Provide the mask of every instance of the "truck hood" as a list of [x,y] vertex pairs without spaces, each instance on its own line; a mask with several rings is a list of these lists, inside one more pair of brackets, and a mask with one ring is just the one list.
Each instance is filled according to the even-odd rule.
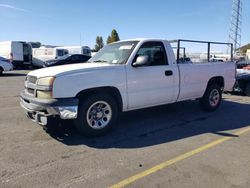
[[38,78],[53,76],[57,77],[62,75],[67,74],[79,72],[86,71],[94,69],[97,70],[95,69],[101,68],[99,69],[106,67],[111,67],[118,66],[114,64],[102,63],[78,63],[80,64],[76,64],[57,66],[53,67],[43,68],[38,70],[32,71],[27,74],[30,76],[34,76]]

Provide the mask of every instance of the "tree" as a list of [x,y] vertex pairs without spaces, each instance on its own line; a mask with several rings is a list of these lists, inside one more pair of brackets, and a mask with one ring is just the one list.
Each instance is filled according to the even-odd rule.
[[95,51],[99,51],[102,47],[103,49],[104,43],[103,42],[103,38],[101,36],[97,36],[96,39]]
[[111,39],[112,42],[120,41],[119,35],[118,34],[116,30],[114,28],[111,33],[111,37],[112,41]]
[[111,36],[108,36],[107,40],[107,44],[108,44],[112,43],[111,38]]
[[115,42],[120,40],[118,32],[114,29],[113,29],[110,36],[108,36],[107,43],[107,44]]

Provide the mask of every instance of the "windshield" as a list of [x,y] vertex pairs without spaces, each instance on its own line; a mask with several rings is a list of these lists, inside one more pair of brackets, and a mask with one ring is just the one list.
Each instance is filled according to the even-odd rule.
[[132,52],[138,41],[127,41],[125,42],[120,42],[108,45],[104,47],[98,52],[90,59],[89,58],[89,62],[94,63],[103,63],[118,64],[122,64],[126,62]]

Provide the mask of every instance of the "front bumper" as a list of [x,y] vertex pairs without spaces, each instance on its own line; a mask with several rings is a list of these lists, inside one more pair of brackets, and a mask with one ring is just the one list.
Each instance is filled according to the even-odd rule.
[[45,125],[47,124],[47,118],[51,116],[60,116],[61,119],[75,119],[77,118],[78,106],[78,99],[74,98],[54,99],[39,99],[32,96],[30,96],[23,91],[22,91],[20,95],[20,104],[22,108],[23,108],[30,119],[40,124]]

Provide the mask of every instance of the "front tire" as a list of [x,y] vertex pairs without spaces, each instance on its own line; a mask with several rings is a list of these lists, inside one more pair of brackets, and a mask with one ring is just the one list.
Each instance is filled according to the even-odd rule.
[[207,87],[207,88],[204,95],[203,96],[199,101],[200,105],[203,110],[211,112],[211,111],[215,111],[220,105],[222,98],[222,89],[216,84],[212,84]]
[[78,131],[83,134],[87,136],[98,136],[103,134],[110,130],[114,125],[116,121],[118,114],[118,109],[117,104],[113,97],[107,94],[95,94],[80,102],[79,106],[78,115],[77,119],[75,121],[75,125]]

